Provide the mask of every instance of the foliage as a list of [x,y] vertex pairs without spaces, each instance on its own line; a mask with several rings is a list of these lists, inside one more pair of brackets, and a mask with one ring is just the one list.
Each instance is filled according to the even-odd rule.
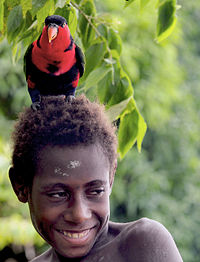
[[[42,241],[37,235],[29,222],[28,208],[17,202],[8,180],[7,171],[9,164],[10,146],[7,142],[14,119],[22,107],[30,104],[22,69],[22,59],[26,48],[33,40],[37,38],[43,26],[43,22],[46,15],[55,12],[66,17],[75,41],[83,48],[87,64],[85,74],[76,93],[85,92],[89,98],[99,100],[106,105],[107,113],[112,121],[118,119],[119,128],[118,132],[119,148],[122,157],[131,147],[135,141],[140,148],[145,131],[145,125],[138,108],[140,109],[148,124],[148,130],[144,140],[141,155],[133,147],[123,160],[119,162],[111,199],[111,218],[116,221],[129,221],[145,216],[155,219],[164,224],[173,235],[184,261],[197,262],[200,250],[198,233],[199,223],[199,200],[200,196],[199,185],[199,154],[200,150],[199,137],[200,124],[199,119],[200,104],[199,81],[199,43],[200,31],[198,26],[200,3],[183,0],[178,1],[182,5],[177,23],[175,12],[177,7],[175,1],[161,0],[146,0],[124,1],[127,7],[123,9],[123,1],[117,0],[98,1],[82,0],[70,1],[3,0],[0,4],[0,23],[0,30],[2,39],[6,36],[8,42],[2,41],[0,47],[0,63],[1,67],[0,76],[0,102],[1,126],[6,127],[0,130],[0,149],[0,217],[1,233],[0,248],[10,243],[42,245]],[[17,24],[13,24],[13,15],[16,11],[18,17]],[[173,34],[169,38],[165,39],[174,27],[176,21],[176,27]],[[133,83],[136,102],[133,98]],[[16,63],[12,64],[13,56]],[[7,33],[8,25],[11,31]],[[9,49],[12,45],[12,55]],[[25,224],[26,230],[22,229]]]
[[8,43],[4,40],[0,46],[1,67],[0,76],[0,82],[1,86],[0,91],[0,112],[2,116],[1,118],[5,117],[6,118],[12,120],[16,118],[16,115],[24,106],[29,104],[26,87],[24,76],[22,70],[22,65],[20,62],[18,67],[13,63],[12,59],[12,55]]
[[[4,19],[0,26],[2,29],[2,37],[6,36],[8,41],[12,46],[13,54],[17,60],[24,52],[23,46],[26,47],[38,37],[42,30],[46,16],[54,13],[66,17],[68,23],[72,34],[84,50],[86,61],[86,68],[84,76],[81,80],[78,92],[83,92],[87,93],[91,88],[95,88],[96,92],[95,99],[97,96],[101,103],[106,103],[108,108],[130,98],[134,101],[133,96],[133,88],[128,76],[123,70],[119,61],[121,46],[120,38],[114,30],[109,26],[104,25],[104,21],[100,21],[96,14],[96,8],[93,0],[75,1],[52,1],[47,0],[41,1],[8,1],[1,5],[1,10],[4,14]],[[143,124],[142,129],[138,126],[138,132],[131,135],[127,144],[124,143],[123,150],[120,151],[121,156],[124,156],[137,139],[138,136],[144,136],[146,125],[138,110],[136,110],[136,119],[140,118]],[[118,109],[118,115],[113,116],[116,119],[121,118],[121,123],[126,122],[121,116]],[[126,109],[127,104],[124,104],[124,114],[130,114],[130,110]],[[127,130],[131,129],[131,122],[125,125]],[[141,149],[141,140],[138,140],[138,148]],[[108,85],[101,86],[106,81]]]
[[[113,220],[124,221],[131,221],[143,216],[149,217],[157,220],[164,224],[173,235],[184,261],[195,262],[199,261],[199,239],[198,235],[199,221],[199,201],[200,197],[199,184],[199,173],[200,169],[199,158],[200,147],[199,138],[200,125],[199,120],[200,105],[199,100],[200,95],[199,90],[199,48],[198,41],[200,34],[198,23],[200,4],[196,3],[191,4],[184,0],[179,2],[183,7],[180,11],[179,26],[171,37],[160,45],[156,45],[151,41],[154,28],[154,22],[150,26],[146,21],[146,15],[134,17],[131,21],[132,10],[126,14],[126,19],[130,22],[122,24],[121,34],[124,45],[122,56],[122,62],[135,85],[134,86],[135,96],[148,124],[148,130],[144,140],[142,154],[138,154],[133,148],[119,164],[116,175],[115,183],[111,197],[111,216]],[[121,11],[116,9],[116,17]]]
[[[172,32],[176,23],[176,9],[180,6],[177,6],[176,1],[177,0],[158,0],[156,5],[158,10],[157,29],[156,35],[156,39],[159,43],[160,42],[167,38]],[[151,2],[153,1],[149,0],[140,0],[140,10],[142,10]],[[126,0],[125,5],[125,7],[129,6],[132,3],[136,1],[134,0]]]
[[8,171],[9,161],[10,149],[10,145],[1,139],[0,142],[0,202],[0,215],[1,213],[0,222],[0,230],[1,234],[0,241],[0,249],[4,248],[8,244],[13,243],[27,245],[33,245],[36,241],[38,245],[41,245],[43,242],[35,231],[31,223],[30,224],[30,219],[27,210],[22,203],[16,201],[16,197],[13,191],[11,191],[10,182],[7,175],[5,171]]
[[[14,1],[7,0],[3,0],[0,6],[0,12],[5,18],[0,20],[0,28],[2,37],[6,36],[9,42],[12,46],[13,54],[16,58],[21,56],[22,47],[26,47],[36,39],[42,31],[44,20],[47,16],[54,13],[66,17],[68,23],[72,34],[81,45],[84,50],[86,61],[86,68],[85,73],[80,83],[79,92],[83,92],[88,93],[91,88],[96,89],[95,93],[101,103],[106,104],[107,109],[114,107],[112,110],[112,119],[119,120],[119,153],[122,158],[137,141],[138,150],[141,151],[141,144],[146,131],[146,124],[137,107],[133,97],[133,91],[132,84],[128,76],[123,69],[120,62],[120,57],[122,46],[121,40],[119,35],[108,23],[107,19],[97,16],[96,7],[93,0],[71,1],[56,1],[47,0],[39,1],[35,0],[31,1],[18,0]],[[166,34],[168,35],[175,20],[176,1],[166,0],[159,4],[158,28],[157,39],[164,39]],[[141,6],[144,7],[148,1],[141,1]],[[170,2],[170,9],[167,2]]]

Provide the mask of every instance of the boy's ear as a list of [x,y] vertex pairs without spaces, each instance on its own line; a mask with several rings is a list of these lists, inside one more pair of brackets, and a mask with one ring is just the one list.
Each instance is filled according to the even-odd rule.
[[16,174],[15,176],[15,171],[13,167],[12,166],[9,170],[9,177],[14,191],[19,200],[20,201],[24,203],[26,203],[28,200],[28,186],[21,180],[19,178]]

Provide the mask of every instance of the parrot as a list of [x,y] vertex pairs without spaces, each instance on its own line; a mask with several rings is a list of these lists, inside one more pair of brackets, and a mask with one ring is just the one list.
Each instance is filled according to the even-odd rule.
[[79,81],[79,78],[84,74],[85,62],[84,55],[81,49],[74,41],[65,18],[58,15],[52,15],[46,17],[44,26],[42,32],[37,40],[36,40],[28,47],[24,57],[24,70],[28,87],[28,91],[32,101],[32,105],[31,106],[34,111],[40,109],[41,95],[63,95],[68,103],[75,98],[75,91]]

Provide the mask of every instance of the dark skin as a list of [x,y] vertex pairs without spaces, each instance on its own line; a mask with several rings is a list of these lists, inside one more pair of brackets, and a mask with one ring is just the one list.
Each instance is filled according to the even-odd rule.
[[63,261],[85,261],[90,262],[111,261],[120,262],[124,261],[141,262],[181,262],[182,260],[177,248],[169,232],[159,223],[155,221],[147,219],[141,219],[137,221],[129,223],[117,223],[109,222],[110,209],[109,200],[114,178],[114,174],[110,173],[109,161],[98,144],[88,146],[78,146],[70,148],[65,146],[61,147],[54,147],[48,146],[41,151],[37,168],[31,188],[14,179],[14,171],[11,167],[10,174],[10,178],[14,189],[20,201],[28,203],[33,224],[38,232],[52,247],[49,251],[33,261],[46,261],[50,262]]

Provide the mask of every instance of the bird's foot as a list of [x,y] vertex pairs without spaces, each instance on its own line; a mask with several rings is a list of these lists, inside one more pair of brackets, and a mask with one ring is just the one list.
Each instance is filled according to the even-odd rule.
[[71,103],[75,98],[76,97],[72,95],[68,95],[67,97],[66,95],[65,101]]
[[40,102],[33,102],[31,105],[32,110],[35,111],[39,110],[40,108]]

